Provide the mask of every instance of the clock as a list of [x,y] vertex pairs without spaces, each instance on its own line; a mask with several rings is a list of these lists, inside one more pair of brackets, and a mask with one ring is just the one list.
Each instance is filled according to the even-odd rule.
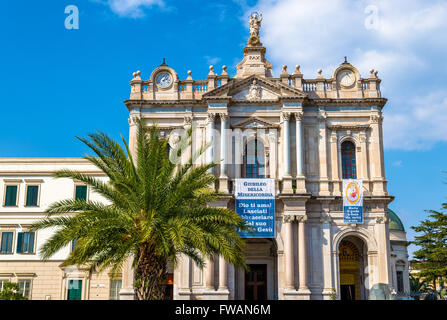
[[346,87],[352,86],[354,83],[356,79],[355,80],[355,76],[353,72],[349,70],[344,70],[340,72],[338,78],[338,82],[339,82],[341,86]]
[[164,88],[165,88],[171,85],[172,81],[172,78],[170,73],[162,72],[163,73],[159,73],[156,77],[156,83],[159,87]]

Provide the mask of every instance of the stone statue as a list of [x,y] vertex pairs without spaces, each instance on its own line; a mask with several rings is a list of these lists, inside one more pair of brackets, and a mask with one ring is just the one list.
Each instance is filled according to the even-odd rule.
[[250,46],[260,45],[259,30],[260,32],[261,23],[262,19],[262,15],[261,13],[258,17],[258,13],[254,12],[250,17],[249,22],[250,37],[248,43]]
[[245,97],[249,100],[257,100],[261,99],[261,87],[258,85],[257,84],[256,79],[254,79],[252,85],[250,85],[248,95]]

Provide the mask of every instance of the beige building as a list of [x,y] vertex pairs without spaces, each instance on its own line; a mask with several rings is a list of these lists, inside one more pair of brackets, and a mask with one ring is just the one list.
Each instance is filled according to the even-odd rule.
[[[175,271],[171,267],[167,278],[173,299],[330,299],[334,291],[338,299],[365,299],[382,297],[376,289],[388,285],[391,291],[401,295],[409,294],[407,244],[405,231],[399,217],[387,207],[394,198],[387,193],[382,132],[382,112],[387,100],[381,96],[379,78],[373,69],[367,78],[362,78],[358,70],[345,59],[332,73],[331,78],[324,78],[320,69],[316,78],[304,78],[298,65],[290,74],[284,65],[278,78],[273,76],[273,65],[266,60],[266,50],[258,38],[262,17],[252,16],[250,20],[250,36],[235,77],[230,77],[224,65],[219,75],[212,65],[206,80],[194,80],[190,70],[185,80],[180,80],[175,70],[164,62],[144,80],[139,71],[132,74],[130,99],[124,102],[129,111],[129,143],[134,152],[137,119],[144,118],[148,126],[157,123],[162,136],[169,137],[172,144],[177,143],[185,129],[193,127],[192,144],[181,161],[211,141],[211,146],[197,162],[206,163],[212,160],[219,164],[212,172],[220,179],[215,188],[227,195],[212,205],[235,209],[235,181],[240,178],[275,179],[274,236],[267,238],[247,238],[246,260],[252,269],[248,273],[229,265],[220,256],[208,262],[204,270],[200,270],[188,257],[182,257]],[[68,180],[54,180],[50,176],[54,170],[64,167],[75,169],[101,177],[94,167],[80,159],[2,159],[0,163],[1,194],[0,230],[6,234],[1,246],[13,252],[0,253],[0,282],[8,279],[19,280],[32,299],[65,299],[69,298],[96,299],[118,298],[118,291],[122,300],[132,298],[132,270],[127,266],[115,279],[110,275],[89,275],[82,270],[60,268],[60,264],[70,251],[69,247],[48,262],[41,262],[36,252],[45,239],[51,236],[51,231],[34,236],[31,250],[31,236],[27,235],[25,247],[33,252],[18,252],[17,242],[24,243],[26,227],[41,216],[47,205],[56,200],[76,195],[95,198],[95,194]],[[360,179],[363,184],[363,223],[343,223],[342,183],[343,179]],[[32,208],[26,204],[29,198],[35,204]]]

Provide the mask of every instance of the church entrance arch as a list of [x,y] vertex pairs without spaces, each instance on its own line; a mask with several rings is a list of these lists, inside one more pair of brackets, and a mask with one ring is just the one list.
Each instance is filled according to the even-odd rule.
[[365,286],[365,272],[367,265],[367,248],[365,243],[360,238],[353,236],[347,236],[340,242],[338,250],[339,270],[339,296],[341,300],[364,300],[367,298],[367,294]]

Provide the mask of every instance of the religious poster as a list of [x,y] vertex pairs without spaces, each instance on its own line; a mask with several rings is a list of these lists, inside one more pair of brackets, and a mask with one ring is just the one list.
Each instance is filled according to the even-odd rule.
[[344,214],[343,219],[344,223],[354,223],[363,224],[363,194],[362,181],[353,179],[343,179],[343,210]]
[[239,232],[243,238],[275,238],[275,179],[236,179],[235,194],[235,202],[236,212],[254,229],[252,233]]

